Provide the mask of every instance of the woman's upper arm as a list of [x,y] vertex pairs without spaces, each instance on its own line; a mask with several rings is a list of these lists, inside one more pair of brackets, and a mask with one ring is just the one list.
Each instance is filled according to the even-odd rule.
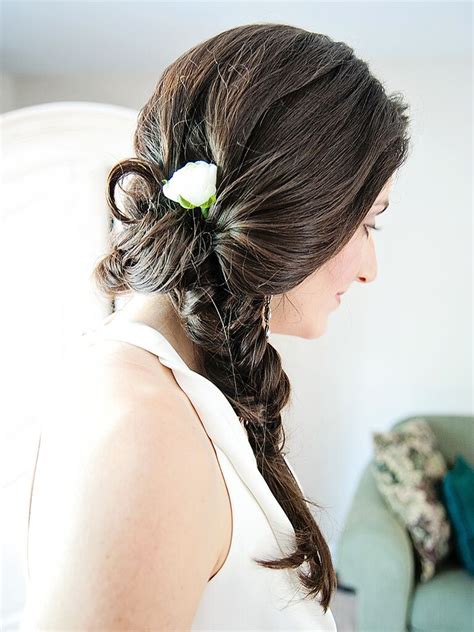
[[167,398],[150,398],[118,416],[105,435],[96,434],[88,443],[83,432],[76,451],[73,436],[64,442],[63,466],[57,472],[57,485],[52,483],[47,495],[55,501],[48,504],[48,516],[36,514],[33,500],[32,517],[45,525],[37,547],[28,608],[33,608],[36,629],[127,630],[185,630],[190,628],[198,603],[218,557],[217,534],[213,529],[217,483],[215,463],[210,459],[202,434],[198,434],[189,417],[189,411],[178,397]]

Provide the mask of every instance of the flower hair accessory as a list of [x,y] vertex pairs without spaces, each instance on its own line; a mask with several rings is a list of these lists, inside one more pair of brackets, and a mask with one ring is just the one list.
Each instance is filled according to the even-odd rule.
[[200,160],[193,162],[188,162],[182,167],[175,172],[169,180],[163,179],[163,194],[170,199],[177,202],[184,208],[190,209],[200,206],[203,217],[207,220],[208,214],[207,210],[216,200],[216,189],[217,165]]

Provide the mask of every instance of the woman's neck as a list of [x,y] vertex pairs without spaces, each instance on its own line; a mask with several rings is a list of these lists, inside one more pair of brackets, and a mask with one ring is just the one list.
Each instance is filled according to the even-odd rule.
[[143,322],[160,332],[171,344],[191,370],[200,372],[195,351],[195,346],[187,336],[180,323],[173,305],[168,294],[142,294],[134,293],[123,306],[114,313],[112,320],[131,320]]

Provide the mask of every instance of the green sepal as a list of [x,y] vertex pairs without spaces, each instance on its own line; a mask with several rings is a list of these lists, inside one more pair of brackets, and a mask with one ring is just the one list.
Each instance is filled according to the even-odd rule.
[[[207,209],[216,201],[216,196],[214,193],[207,201],[200,206],[201,211],[204,218],[207,219],[208,215]],[[186,209],[192,209],[197,207],[191,203],[180,195],[178,195],[178,201],[181,206]]]
[[200,206],[201,210],[203,210],[209,208],[212,204],[216,202],[216,196],[214,193],[206,202],[201,205]]
[[181,206],[187,209],[191,209],[196,207],[195,206],[180,195],[178,195],[178,200]]

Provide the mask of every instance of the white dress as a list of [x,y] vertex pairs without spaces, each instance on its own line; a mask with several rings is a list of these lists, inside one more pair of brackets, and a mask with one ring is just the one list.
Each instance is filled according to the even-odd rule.
[[160,332],[142,322],[125,320],[108,321],[110,316],[105,323],[83,334],[82,339],[86,344],[93,344],[95,336],[123,341],[142,348],[156,355],[159,361],[173,371],[176,381],[194,406],[214,446],[231,501],[233,520],[231,547],[223,566],[208,582],[202,595],[191,630],[231,630],[235,631],[280,630],[311,630],[321,632],[333,632],[337,630],[334,618],[330,609],[325,613],[316,599],[302,600],[303,593],[296,577],[296,570],[274,570],[261,567],[252,558],[275,559],[293,550],[295,533],[291,523],[260,473],[245,429],[223,392],[207,378],[191,370],[171,344]]

